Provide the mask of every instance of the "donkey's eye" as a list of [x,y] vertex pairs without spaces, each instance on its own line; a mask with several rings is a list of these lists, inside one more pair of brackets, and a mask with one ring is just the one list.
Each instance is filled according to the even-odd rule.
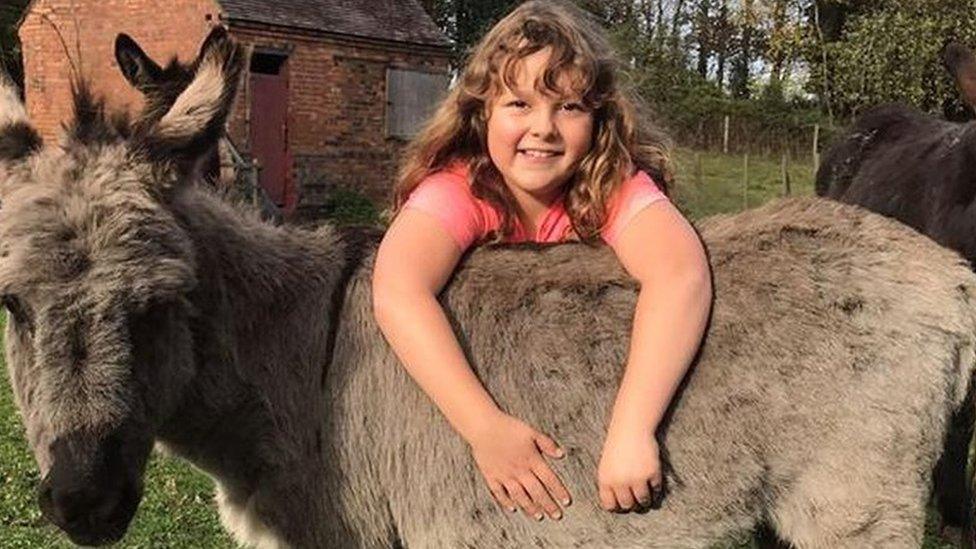
[[0,302],[6,310],[9,318],[12,318],[15,323],[31,329],[31,318],[28,309],[20,299],[10,294],[7,294],[0,297]]
[[157,296],[148,296],[136,300],[133,304],[132,311],[138,315],[142,315],[153,314],[166,307],[168,303],[163,299]]
[[137,304],[133,309],[130,317],[130,321],[133,325],[141,327],[145,326],[152,327],[165,319],[172,304],[164,300],[152,299]]

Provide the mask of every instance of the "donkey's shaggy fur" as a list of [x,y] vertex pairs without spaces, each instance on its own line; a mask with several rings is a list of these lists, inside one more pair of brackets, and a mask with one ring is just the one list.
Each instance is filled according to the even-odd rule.
[[[368,281],[375,238],[328,228],[307,232],[267,226],[186,182],[191,157],[208,144],[214,122],[180,114],[183,122],[171,126],[164,116],[114,144],[73,142],[62,149],[0,159],[4,207],[0,211],[0,294],[11,315],[5,342],[12,383],[42,475],[41,503],[46,515],[80,543],[106,543],[122,536],[140,496],[142,472],[152,439],[206,471],[216,480],[222,522],[240,541],[264,547],[704,547],[767,522],[796,547],[916,547],[921,543],[930,479],[951,412],[959,406],[972,373],[976,340],[975,277],[959,257],[895,222],[850,206],[813,199],[784,201],[736,216],[711,219],[700,225],[714,268],[716,302],[702,353],[659,434],[665,456],[667,493],[661,508],[646,514],[613,515],[598,509],[593,480],[610,404],[624,364],[637,289],[608,250],[576,244],[479,249],[467,257],[441,298],[476,372],[503,408],[554,435],[569,452],[555,467],[576,498],[563,521],[537,523],[502,513],[493,504],[466,448],[395,359],[373,321]],[[226,116],[225,106],[195,106],[176,100],[182,111]],[[221,75],[232,90],[235,68],[198,73],[198,79]],[[229,101],[225,91],[195,94],[201,102]],[[242,62],[222,38],[223,63]]]
[[[817,194],[863,207],[898,220],[927,235],[939,243],[959,252],[976,267],[976,186],[972,177],[976,166],[976,122],[957,123],[938,119],[903,105],[891,104],[872,109],[858,119],[849,133],[831,147],[818,170],[816,184]],[[937,502],[943,522],[953,525],[972,526],[972,496],[967,479],[967,466],[974,429],[973,406],[968,406],[954,418],[946,449],[936,474]],[[943,62],[955,79],[963,97],[970,107],[976,105],[976,58],[969,49],[957,43],[949,43],[943,51]]]

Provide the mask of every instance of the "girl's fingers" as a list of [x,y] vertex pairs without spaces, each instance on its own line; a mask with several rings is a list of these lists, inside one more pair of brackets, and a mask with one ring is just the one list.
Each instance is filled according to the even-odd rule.
[[556,442],[546,435],[538,432],[535,435],[534,439],[538,448],[547,456],[558,459],[564,457],[565,453],[558,445]]
[[635,503],[633,495],[629,487],[625,487],[621,488],[614,488],[613,491],[620,509],[624,511],[628,511],[632,509]]
[[662,474],[658,473],[653,475],[649,482],[651,490],[654,492],[657,492],[661,490],[663,485],[663,478]]
[[614,492],[607,487],[600,486],[599,489],[599,498],[603,509],[607,511],[615,511],[618,507]]
[[647,482],[645,482],[631,488],[634,500],[639,507],[648,507],[652,500],[652,494],[650,486]]
[[490,491],[499,505],[505,510],[509,512],[514,512],[517,510],[515,502],[509,497],[504,487],[498,481],[489,481],[488,486]]
[[[529,494],[536,505],[541,507],[553,520],[558,520],[563,516],[560,508],[556,503],[536,476],[530,472],[526,475],[520,478],[521,484]],[[542,520],[542,515],[538,514],[533,517],[537,520]]]
[[542,483],[546,489],[561,505],[566,506],[570,505],[571,501],[571,497],[568,491],[558,477],[546,463],[541,461],[531,470]]
[[520,482],[513,480],[504,484],[504,486],[508,494],[519,506],[527,517],[534,519],[542,514],[540,509],[534,503]]

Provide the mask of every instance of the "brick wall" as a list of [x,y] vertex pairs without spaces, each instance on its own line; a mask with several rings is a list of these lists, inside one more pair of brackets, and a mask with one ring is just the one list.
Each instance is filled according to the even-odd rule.
[[[217,19],[218,9],[212,0],[166,0],[164,10],[159,2],[148,0],[40,0],[35,3],[19,30],[23,51],[25,74],[25,95],[29,116],[45,140],[51,141],[59,135],[61,124],[71,117],[70,84],[72,65],[79,66],[92,83],[95,91],[108,97],[113,108],[128,108],[132,113],[141,107],[142,98],[123,78],[115,61],[114,43],[117,33],[124,32],[132,36],[149,55],[162,64],[175,54],[186,60],[195,58],[200,43],[213,25],[207,18]],[[62,43],[62,38],[70,54],[70,61]]]
[[[231,26],[231,34],[248,45],[290,51],[287,69],[289,77],[289,146],[293,159],[292,180],[300,197],[294,219],[302,221],[319,217],[328,198],[337,189],[355,190],[368,196],[380,205],[385,205],[390,195],[403,142],[385,136],[386,68],[393,66],[445,72],[448,66],[447,52],[424,50],[413,51],[408,47],[394,47],[337,40],[326,37],[277,32],[271,29],[237,28]],[[238,102],[231,123],[231,131],[236,143],[247,151],[247,100]]]
[[[321,216],[324,204],[337,189],[355,190],[372,198],[379,205],[387,204],[404,142],[385,137],[386,68],[391,66],[447,72],[449,54],[444,50],[406,45],[372,43],[368,41],[266,27],[243,27],[231,24],[231,34],[246,45],[288,51],[289,99],[288,118],[290,154],[293,160],[290,177],[300,200],[293,219],[304,222]],[[168,0],[164,10],[153,0],[38,0],[19,30],[24,49],[26,99],[29,114],[46,141],[57,137],[61,123],[70,118],[70,64],[53,26],[57,27],[75,59],[75,42],[81,43],[81,65],[98,92],[108,96],[111,106],[137,112],[143,101],[123,78],[113,58],[115,34],[126,31],[158,62],[163,63],[175,54],[185,61],[195,58],[200,43],[220,16],[213,0]],[[248,89],[245,81],[229,123],[230,134],[242,152],[248,153]],[[78,7],[77,15],[72,14],[72,6]]]

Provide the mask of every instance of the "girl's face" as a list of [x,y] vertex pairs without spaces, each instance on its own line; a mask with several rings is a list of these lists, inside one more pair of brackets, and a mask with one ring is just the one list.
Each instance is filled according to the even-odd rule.
[[[593,115],[582,103],[580,97],[559,97],[538,91],[534,83],[541,81],[550,53],[547,48],[522,59],[516,77],[516,89],[505,89],[491,101],[487,123],[487,143],[489,156],[518,202],[524,205],[530,199],[548,204],[560,193],[562,185],[570,179],[592,145]],[[570,89],[562,80],[558,83],[562,89]]]

